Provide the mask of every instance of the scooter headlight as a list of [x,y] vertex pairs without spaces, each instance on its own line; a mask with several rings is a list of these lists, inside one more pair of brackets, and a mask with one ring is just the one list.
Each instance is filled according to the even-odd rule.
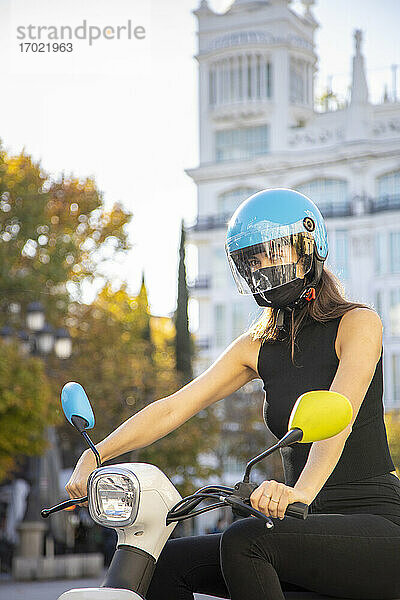
[[89,512],[94,521],[101,525],[113,528],[130,526],[135,520],[138,512],[140,495],[140,486],[137,477],[130,471],[124,468],[111,466],[96,469],[91,475],[88,481]]

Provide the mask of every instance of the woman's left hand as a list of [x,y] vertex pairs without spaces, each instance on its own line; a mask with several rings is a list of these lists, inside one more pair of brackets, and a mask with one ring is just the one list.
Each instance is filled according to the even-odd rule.
[[311,503],[306,494],[275,480],[266,480],[251,494],[250,499],[252,507],[258,510],[267,516],[283,519],[288,505],[295,502],[301,502],[307,504]]

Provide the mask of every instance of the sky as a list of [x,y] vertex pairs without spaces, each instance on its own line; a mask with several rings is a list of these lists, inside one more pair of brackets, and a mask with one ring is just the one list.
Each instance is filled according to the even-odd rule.
[[[0,0],[0,44],[2,80],[0,99],[0,138],[10,154],[26,149],[54,178],[62,172],[80,177],[93,176],[108,206],[120,201],[134,215],[129,230],[132,247],[127,256],[107,266],[107,273],[117,281],[127,280],[132,293],[137,293],[144,270],[152,314],[170,315],[176,304],[176,280],[180,223],[183,218],[188,225],[196,217],[196,187],[184,170],[198,165],[198,124],[196,38],[197,21],[192,12],[201,0],[13,0]],[[313,10],[320,27],[316,35],[316,44],[319,57],[318,90],[324,89],[330,74],[334,88],[344,95],[347,88],[353,50],[352,32],[358,27],[364,31],[364,49],[372,99],[377,102],[382,96],[384,83],[391,84],[390,65],[400,63],[400,39],[398,35],[400,16],[400,0],[318,0]],[[115,28],[128,26],[129,19],[132,31],[137,28],[138,38],[126,39],[127,29],[120,29],[120,39],[77,40],[72,52],[22,52],[19,44],[30,40],[16,38],[28,33],[27,25],[75,27],[81,25]],[[230,0],[208,0],[214,11],[224,12],[230,4]],[[189,278],[195,275],[194,262],[188,260]],[[86,290],[89,302],[95,292],[95,288]],[[291,7],[301,11],[301,4],[295,0]]]

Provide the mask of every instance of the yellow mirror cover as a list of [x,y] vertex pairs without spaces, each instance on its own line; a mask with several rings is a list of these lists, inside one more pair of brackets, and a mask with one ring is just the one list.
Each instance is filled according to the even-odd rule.
[[303,431],[303,437],[300,443],[308,443],[329,438],[339,433],[348,426],[353,416],[353,409],[349,400],[343,395],[339,393],[326,390],[318,390],[304,393],[297,400],[292,410],[289,421],[288,430],[298,428]]

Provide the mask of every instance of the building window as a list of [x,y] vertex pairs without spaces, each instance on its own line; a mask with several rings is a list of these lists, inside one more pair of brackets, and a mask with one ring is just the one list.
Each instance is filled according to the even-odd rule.
[[216,102],[216,79],[215,72],[214,68],[210,68],[209,73],[209,104],[213,106]]
[[232,336],[234,340],[236,338],[245,332],[247,323],[246,324],[245,309],[245,305],[241,302],[234,302],[232,306]]
[[221,304],[217,304],[214,306],[215,328],[215,345],[218,347],[224,346],[226,342],[226,309],[225,305]]
[[252,56],[248,54],[247,59],[247,99],[250,99],[249,100],[253,98],[252,83],[253,79],[252,74]]
[[258,100],[261,96],[261,70],[260,57],[261,56],[257,55],[256,60],[256,96]]
[[400,231],[390,232],[390,269],[391,273],[400,273]]
[[272,97],[272,70],[271,63],[268,62],[265,66],[265,91],[267,99]]
[[392,373],[393,395],[393,403],[396,407],[400,405],[400,354],[392,354]]
[[305,95],[306,91],[305,76],[305,67],[306,63],[303,61],[292,58],[290,60],[290,102],[297,104],[305,104]]
[[234,63],[233,58],[230,58],[229,63],[230,83],[230,98],[234,99],[235,98],[235,94],[236,74],[236,70],[234,67]]
[[212,106],[246,100],[250,101],[270,98],[272,94],[272,68],[268,58],[261,54],[242,54],[219,60],[210,64],[208,74],[208,101],[210,106]]
[[230,84],[229,80],[230,76],[230,72],[228,66],[228,61],[224,59],[223,64],[223,102],[226,103],[230,101],[231,100],[230,95]]
[[234,212],[242,202],[257,191],[256,189],[252,188],[243,187],[239,187],[232,190],[223,193],[218,196],[217,201],[217,208],[218,214],[222,215],[226,215],[230,218]]
[[375,309],[383,321],[383,294],[381,290],[377,290],[375,296]]
[[377,196],[372,203],[372,207],[374,211],[391,210],[400,208],[400,171],[393,171],[395,172],[388,173],[382,176],[377,179]]
[[216,132],[215,145],[216,143],[216,161],[219,162],[230,160],[242,160],[251,159],[260,155],[267,154],[269,149],[269,133],[267,124],[262,126],[251,127],[236,129],[229,129]]
[[339,216],[349,214],[350,204],[348,196],[348,188],[347,181],[338,179],[328,179],[318,178],[297,186],[296,190],[306,195],[314,202],[315,202],[323,214],[328,217]]
[[335,230],[335,253],[334,258],[337,274],[340,278],[347,279],[348,277],[348,232],[345,230]]
[[386,257],[385,245],[386,243],[386,234],[382,232],[375,233],[375,274],[381,275],[385,273]]
[[390,308],[389,312],[390,326],[390,331],[392,336],[400,336],[400,288],[395,289],[390,289]]
[[378,178],[378,194],[379,198],[392,197],[394,196],[398,198],[400,195],[400,171],[396,171],[391,173],[386,174]]
[[213,286],[218,289],[226,287],[227,280],[228,264],[227,259],[224,248],[214,248],[213,256],[212,275]]

